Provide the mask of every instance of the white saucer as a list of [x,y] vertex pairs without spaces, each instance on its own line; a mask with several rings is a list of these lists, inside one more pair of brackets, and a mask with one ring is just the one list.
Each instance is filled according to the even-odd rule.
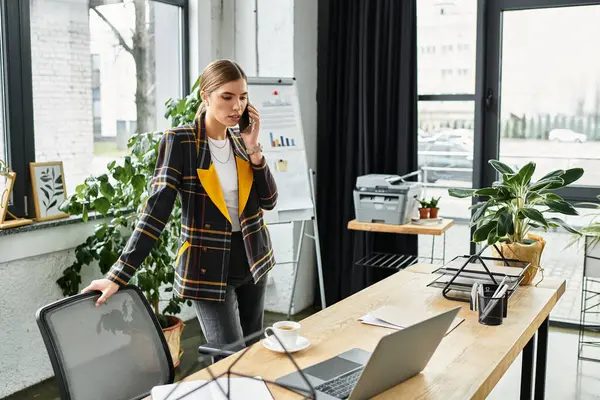
[[[310,346],[310,341],[306,338],[299,336],[296,345],[292,348],[288,348],[287,351],[291,353],[297,352],[305,349]],[[269,338],[263,339],[263,345],[268,349],[280,353],[285,353],[284,349],[281,346],[276,340],[272,340]]]

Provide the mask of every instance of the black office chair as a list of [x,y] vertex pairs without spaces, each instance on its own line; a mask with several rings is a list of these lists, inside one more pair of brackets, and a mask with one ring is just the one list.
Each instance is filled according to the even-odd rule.
[[207,344],[205,345],[201,345],[198,347],[198,351],[200,355],[206,356],[217,357],[226,357],[235,354],[235,353],[236,352],[223,350],[217,347],[211,346]]
[[264,330],[254,333],[242,338],[239,342],[221,346],[217,346],[209,344],[200,345],[198,348],[198,352],[202,357],[202,362],[209,358],[214,362],[215,362],[234,354],[239,351],[244,350],[246,343],[255,343],[259,338],[263,337],[264,331]]
[[155,315],[140,290],[133,285],[122,288],[103,305],[97,308],[94,304],[100,292],[81,294],[63,299],[40,308],[36,314],[36,319],[49,355],[62,400],[124,400],[141,399],[149,395],[153,386],[173,383],[174,377],[174,367],[167,343]]

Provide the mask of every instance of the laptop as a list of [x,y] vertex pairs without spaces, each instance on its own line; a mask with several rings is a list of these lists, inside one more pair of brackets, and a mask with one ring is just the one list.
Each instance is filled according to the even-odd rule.
[[[354,348],[315,365],[302,369],[306,377],[315,390],[319,400],[345,399],[358,400],[367,399],[395,386],[421,372],[425,367],[461,308],[457,307],[385,336],[381,339],[372,353],[358,348]],[[297,371],[275,380],[277,383],[294,387],[310,393],[301,373]]]

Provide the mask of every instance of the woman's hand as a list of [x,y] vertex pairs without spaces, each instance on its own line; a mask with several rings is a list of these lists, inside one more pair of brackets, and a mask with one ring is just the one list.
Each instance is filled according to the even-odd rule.
[[[247,149],[251,149],[258,146],[258,138],[260,127],[260,117],[258,111],[255,107],[248,103],[248,108],[250,121],[250,125],[242,133],[242,138]],[[259,151],[250,155],[249,158],[252,163],[256,165],[260,165],[263,158],[262,153]]]
[[242,132],[242,137],[247,148],[255,148],[258,144],[258,138],[260,127],[260,117],[257,109],[252,105],[248,103],[248,110],[249,114],[250,122],[249,126]]
[[102,292],[102,294],[96,302],[96,307],[98,307],[106,302],[107,299],[117,292],[119,288],[118,284],[108,279],[92,280],[91,284],[82,290],[81,293],[84,293],[97,290]]

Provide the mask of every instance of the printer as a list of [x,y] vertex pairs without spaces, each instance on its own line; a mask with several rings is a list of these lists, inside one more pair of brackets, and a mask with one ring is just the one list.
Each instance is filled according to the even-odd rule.
[[374,174],[359,176],[354,191],[354,200],[356,220],[360,222],[372,222],[399,225],[409,223],[411,218],[417,209],[417,199],[421,196],[421,192],[423,187],[422,183],[406,181],[403,177],[396,175]]

